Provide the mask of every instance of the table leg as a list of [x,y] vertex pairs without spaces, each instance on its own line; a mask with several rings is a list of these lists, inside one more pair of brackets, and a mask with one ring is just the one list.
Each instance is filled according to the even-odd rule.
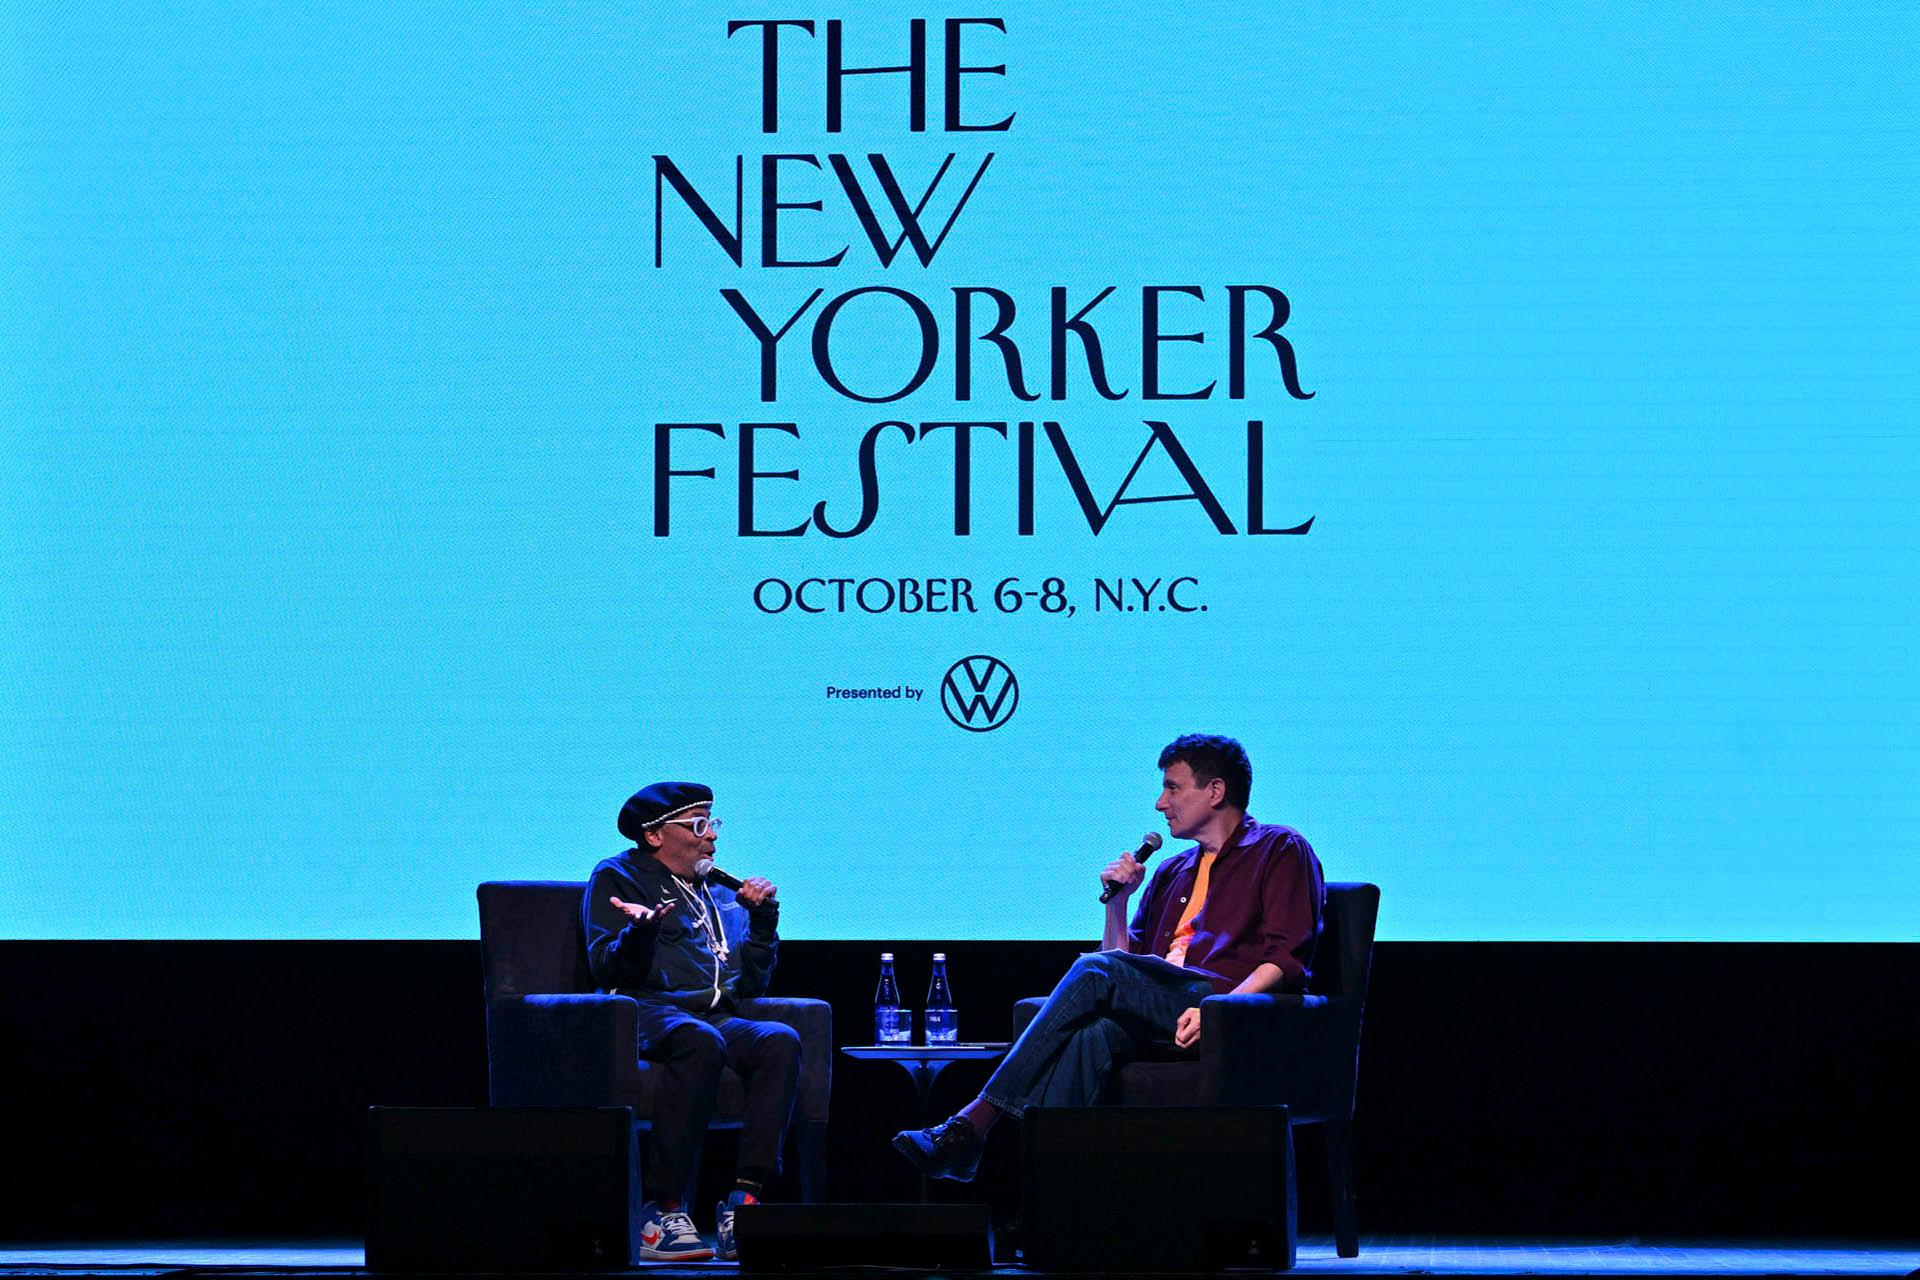
[[[917,1109],[923,1126],[930,1126],[938,1120],[932,1113],[932,1091],[934,1080],[947,1063],[942,1061],[917,1060],[903,1061],[912,1077],[917,1097]],[[930,1183],[925,1174],[918,1175],[920,1201],[924,1203],[930,1200]]]

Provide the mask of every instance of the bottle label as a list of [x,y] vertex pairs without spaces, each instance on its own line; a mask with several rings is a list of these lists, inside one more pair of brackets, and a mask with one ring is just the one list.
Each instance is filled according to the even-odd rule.
[[881,1044],[911,1043],[912,1038],[912,1010],[891,1006],[877,1006],[875,1010],[875,1042]]

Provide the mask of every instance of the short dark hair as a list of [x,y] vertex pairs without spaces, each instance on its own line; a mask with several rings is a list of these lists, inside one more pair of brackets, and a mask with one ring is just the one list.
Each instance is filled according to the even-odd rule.
[[1252,779],[1251,764],[1244,749],[1237,740],[1220,735],[1188,734],[1177,738],[1162,749],[1157,766],[1164,770],[1175,763],[1185,763],[1202,786],[1216,778],[1225,782],[1226,803],[1244,812],[1249,802]]

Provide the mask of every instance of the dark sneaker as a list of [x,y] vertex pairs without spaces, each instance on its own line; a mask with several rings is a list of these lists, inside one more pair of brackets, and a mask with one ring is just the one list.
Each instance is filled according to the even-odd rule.
[[661,1261],[705,1261],[714,1257],[714,1251],[697,1233],[689,1216],[679,1209],[664,1209],[655,1202],[643,1205],[639,1255],[643,1259]]
[[973,1180],[986,1141],[965,1118],[955,1115],[935,1127],[899,1132],[891,1144],[926,1176],[964,1182]]
[[716,1210],[716,1221],[717,1225],[715,1258],[724,1262],[737,1262],[739,1257],[735,1229],[735,1209],[741,1205],[758,1203],[756,1199],[743,1191],[736,1190],[718,1204]]

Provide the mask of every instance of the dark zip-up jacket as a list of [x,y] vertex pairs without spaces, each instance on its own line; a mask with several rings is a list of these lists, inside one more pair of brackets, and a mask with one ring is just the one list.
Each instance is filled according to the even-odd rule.
[[[681,884],[651,855],[633,847],[599,863],[592,873],[582,904],[589,968],[599,988],[648,1002],[663,1003],[694,1013],[733,1012],[740,1001],[764,994],[776,960],[778,902],[752,909],[737,902],[731,889],[695,884],[696,899],[716,917],[730,954],[719,961]],[[675,908],[650,924],[634,923],[608,900],[614,896],[653,908],[671,899]]]

